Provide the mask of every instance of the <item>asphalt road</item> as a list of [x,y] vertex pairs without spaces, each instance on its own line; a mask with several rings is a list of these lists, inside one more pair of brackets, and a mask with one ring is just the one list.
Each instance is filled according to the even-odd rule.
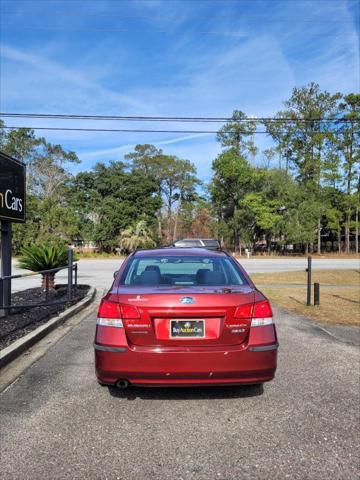
[[359,471],[359,407],[360,403],[359,352],[356,347],[336,341],[310,323],[294,315],[276,311],[280,348],[277,378],[262,389],[240,387],[173,389],[133,389],[122,391],[99,386],[94,377],[92,344],[95,319],[93,314],[87,317],[28,369],[20,379],[0,395],[1,412],[1,429],[0,479],[56,480],[65,479],[169,479],[173,480],[278,479],[357,479]]
[[[110,286],[112,280],[113,272],[118,269],[121,263],[121,259],[81,259],[79,262],[79,282],[89,284],[96,287]],[[275,272],[301,270],[305,270],[307,263],[306,258],[263,258],[240,259],[240,262],[249,273]],[[360,268],[360,263],[359,259],[313,259],[313,269],[341,269]],[[13,280],[13,291],[16,291],[38,286],[40,282],[39,276]],[[58,282],[67,281],[67,275],[66,270],[58,273],[56,278]],[[14,261],[13,268],[13,274],[21,273],[21,270],[17,269]]]

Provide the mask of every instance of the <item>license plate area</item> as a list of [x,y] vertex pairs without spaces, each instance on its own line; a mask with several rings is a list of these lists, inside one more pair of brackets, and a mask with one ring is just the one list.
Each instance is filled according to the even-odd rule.
[[177,319],[175,320],[170,320],[170,338],[205,338],[205,323],[203,319],[189,320],[191,319]]

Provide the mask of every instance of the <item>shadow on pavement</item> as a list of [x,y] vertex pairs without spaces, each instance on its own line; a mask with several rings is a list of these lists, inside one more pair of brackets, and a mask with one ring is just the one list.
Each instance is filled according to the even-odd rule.
[[111,396],[131,400],[138,398],[146,400],[189,400],[196,399],[200,400],[215,399],[241,398],[258,396],[264,394],[264,388],[262,384],[257,385],[225,386],[193,387],[132,387],[122,390],[112,386],[107,387]]

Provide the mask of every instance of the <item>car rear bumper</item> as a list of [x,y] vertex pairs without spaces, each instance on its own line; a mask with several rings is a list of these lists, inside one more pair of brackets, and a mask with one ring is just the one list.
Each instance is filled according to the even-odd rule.
[[95,344],[95,364],[97,379],[104,384],[113,384],[120,379],[127,379],[132,385],[153,386],[163,386],[170,385],[177,386],[227,384],[246,384],[266,382],[272,380],[275,374],[277,361],[277,344],[251,346],[234,349],[233,347],[226,350],[224,348],[210,351],[204,349],[195,351],[150,349],[134,349],[127,347],[111,347]]

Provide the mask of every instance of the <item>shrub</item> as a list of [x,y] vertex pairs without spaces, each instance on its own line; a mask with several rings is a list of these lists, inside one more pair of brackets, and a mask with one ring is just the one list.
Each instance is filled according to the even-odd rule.
[[[39,244],[41,245],[33,245],[22,248],[20,258],[19,256],[17,267],[36,272],[57,268],[67,265],[68,255],[66,247],[62,246]],[[55,272],[47,274],[42,274],[42,281],[41,285],[44,289],[48,281],[48,288],[54,288],[55,284]]]

